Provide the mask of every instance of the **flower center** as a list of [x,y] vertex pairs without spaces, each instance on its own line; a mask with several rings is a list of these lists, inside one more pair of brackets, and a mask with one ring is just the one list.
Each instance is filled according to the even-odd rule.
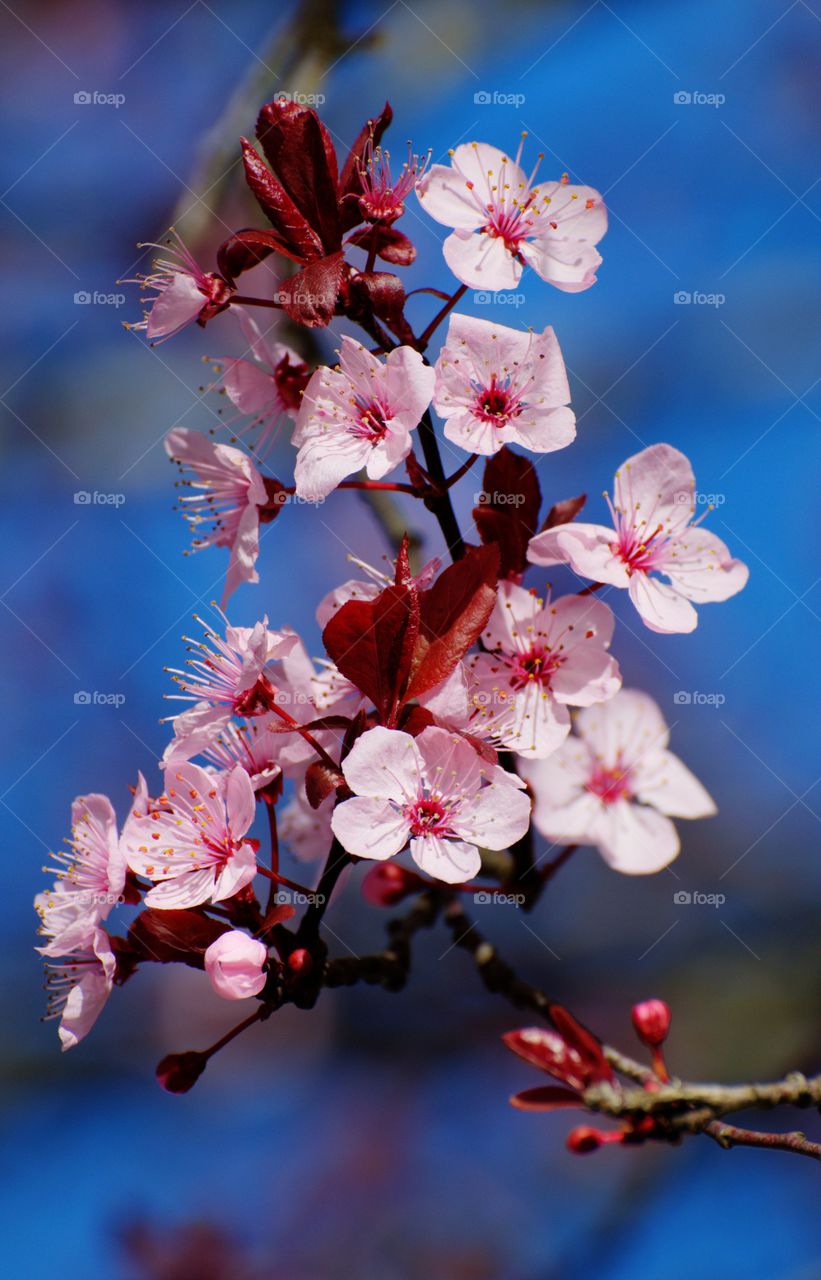
[[354,426],[354,432],[357,436],[365,438],[375,445],[382,441],[388,433],[390,420],[392,416],[389,410],[377,400],[366,402],[358,400],[359,414],[358,419]]
[[586,790],[599,797],[605,804],[612,804],[622,799],[629,799],[631,795],[629,770],[619,767],[607,768],[601,765],[596,765],[586,784]]
[[428,797],[421,797],[414,803],[406,808],[405,815],[411,827],[411,837],[421,837],[434,835],[445,837],[452,834],[449,821],[451,814],[450,808],[438,797],[433,795]]
[[626,525],[619,519],[617,530],[617,540],[610,544],[611,551],[622,559],[629,574],[640,572],[647,573],[654,569],[660,569],[663,561],[663,553],[668,541],[661,524],[648,534],[640,533],[630,525]]
[[498,427],[502,427],[520,414],[522,406],[518,398],[511,390],[510,386],[499,381],[497,374],[493,373],[488,384],[484,387],[480,388],[475,408],[476,415],[482,420]]
[[553,675],[563,661],[562,657],[543,647],[534,646],[530,650],[512,656],[510,660],[510,684],[517,691],[536,683],[543,688],[549,687]]

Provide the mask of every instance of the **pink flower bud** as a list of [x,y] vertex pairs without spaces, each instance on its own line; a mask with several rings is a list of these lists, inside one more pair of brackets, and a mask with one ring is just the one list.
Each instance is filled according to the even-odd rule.
[[659,999],[649,999],[635,1005],[632,1010],[632,1022],[637,1035],[643,1044],[651,1048],[656,1048],[664,1042],[668,1034],[671,1020],[671,1012],[669,1006],[663,1001]]
[[268,957],[267,949],[263,943],[238,930],[232,930],[222,934],[205,952],[205,969],[217,994],[226,999],[244,999],[258,994],[265,985],[266,977],[264,967]]
[[417,875],[394,861],[375,863],[369,870],[362,881],[361,892],[366,901],[375,906],[382,907],[390,907],[399,903],[408,895],[421,889],[425,882]]

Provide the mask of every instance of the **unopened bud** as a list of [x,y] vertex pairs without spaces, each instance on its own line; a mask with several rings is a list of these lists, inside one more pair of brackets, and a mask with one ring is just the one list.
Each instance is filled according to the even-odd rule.
[[632,1010],[632,1022],[637,1035],[644,1045],[651,1048],[656,1048],[664,1042],[668,1034],[671,1021],[671,1012],[669,1006],[663,1001],[659,999],[649,999],[635,1005]]
[[382,907],[390,907],[397,904],[410,894],[424,888],[424,881],[417,875],[395,862],[374,863],[363,879],[361,889],[363,897],[372,905]]
[[287,961],[288,966],[292,973],[296,975],[302,975],[310,972],[313,967],[313,959],[309,951],[304,948],[296,948],[289,955]]
[[197,1051],[189,1051],[181,1053],[167,1055],[157,1066],[155,1074],[160,1085],[167,1091],[174,1094],[187,1093],[197,1081],[207,1065],[208,1055]]
[[578,1126],[571,1131],[566,1140],[567,1149],[575,1154],[587,1154],[597,1149],[603,1144],[604,1136],[600,1131],[588,1126]]

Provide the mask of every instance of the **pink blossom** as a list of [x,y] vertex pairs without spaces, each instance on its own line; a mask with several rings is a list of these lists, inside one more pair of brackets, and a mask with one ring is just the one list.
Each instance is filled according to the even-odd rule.
[[228,898],[250,883],[257,871],[253,846],[244,839],[255,817],[254,793],[246,770],[235,766],[221,788],[204,769],[191,763],[165,773],[165,792],[158,807],[135,813],[123,842],[129,867],[137,874],[155,882],[144,900],[148,906],[166,909],[191,907]]
[[[179,480],[179,485],[194,492],[184,494],[180,499],[182,513],[194,534],[192,546],[195,551],[212,546],[229,548],[230,558],[223,595],[223,604],[242,582],[259,582],[259,576],[255,566],[259,551],[259,520],[270,518],[270,503],[265,481],[246,453],[230,445],[216,443],[200,432],[177,426],[165,438],[166,451],[172,460],[192,473],[194,478]],[[211,529],[199,530],[210,523]]]
[[229,305],[233,289],[217,274],[203,272],[177,233],[172,231],[172,239],[165,245],[142,245],[141,248],[154,248],[169,255],[154,262],[151,274],[136,278],[142,288],[156,290],[156,296],[148,300],[148,309],[142,321],[126,327],[136,330],[143,330],[151,342],[169,338],[194,321],[206,320]]
[[628,874],[653,873],[668,865],[677,855],[681,844],[671,817],[698,819],[714,815],[717,809],[707,791],[679,759],[668,751],[669,730],[655,701],[637,690],[621,690],[607,703],[581,711],[576,718],[577,736],[569,737],[549,759],[523,762],[522,771],[534,794],[533,821],[538,831],[553,842],[595,844],[610,867]]
[[216,993],[223,998],[237,1000],[255,996],[264,988],[267,976],[264,970],[268,957],[268,951],[263,943],[238,930],[231,930],[224,933],[207,948],[204,957],[205,970]]
[[607,653],[615,623],[609,607],[594,598],[572,595],[544,602],[526,589],[510,582],[500,582],[497,601],[482,638],[486,651],[466,660],[472,681],[468,696],[482,718],[487,718],[496,742],[524,756],[543,758],[554,752],[571,731],[568,705],[587,706],[613,697],[622,683],[616,661]]
[[413,154],[409,142],[407,159],[396,177],[391,174],[390,153],[379,146],[374,147],[372,139],[366,147],[363,165],[359,167],[361,191],[359,205],[362,214],[368,222],[391,224],[404,214],[404,202],[420,181],[430,159],[430,153],[423,157]]
[[[692,602],[724,601],[745,587],[749,568],[731,556],[723,541],[699,527],[700,520],[693,521],[695,481],[691,465],[683,454],[668,444],[656,444],[627,459],[615,475],[614,502],[606,495],[614,527],[572,522],[536,535],[529,543],[528,559],[544,566],[567,561],[578,575],[626,589],[648,629],[662,633],[690,632],[697,626],[697,614]],[[659,580],[658,573],[669,579],[669,584]]]
[[400,852],[410,840],[411,855],[423,871],[449,884],[473,878],[481,868],[480,848],[505,849],[523,836],[529,825],[530,802],[517,777],[485,762],[464,739],[442,728],[428,728],[416,739],[403,732],[376,726],[360,737],[343,763],[342,770],[354,797],[336,806],[330,825],[345,850],[360,857],[383,861]]
[[587,289],[594,283],[601,258],[595,247],[607,229],[607,214],[600,194],[590,187],[570,185],[566,174],[560,180],[534,185],[536,168],[528,177],[520,166],[522,142],[514,162],[492,145],[472,143],[458,146],[451,154],[451,166],[433,165],[420,183],[416,193],[424,209],[440,223],[455,228],[443,245],[444,258],[458,280],[473,289],[512,290],[520,279],[524,265],[530,265],[541,278],[569,293]]
[[[112,989],[116,970],[116,962],[107,933],[100,927],[92,926],[68,948],[61,952],[62,959],[48,961],[46,967],[46,989],[48,993],[46,1019],[60,1018],[58,1032],[63,1052],[77,1045],[87,1034],[96,1021]],[[42,947],[41,952],[48,955],[53,953]]]
[[345,477],[364,469],[370,479],[379,479],[399,465],[412,449],[411,434],[430,403],[435,375],[433,369],[425,365],[421,354],[409,346],[396,347],[382,362],[359,343],[345,335],[339,354],[338,367],[321,366],[313,375],[304,393],[293,441],[299,449],[295,469],[296,494],[308,501],[322,501]]
[[42,919],[42,930],[49,938],[48,944],[41,949],[43,954],[51,956],[63,954],[81,939],[87,937],[92,929],[109,914],[112,906],[120,899],[125,881],[125,860],[120,850],[116,816],[109,799],[105,795],[91,794],[79,797],[72,803],[72,828],[67,850],[50,855],[58,865],[54,870],[58,878],[53,888],[36,896],[35,907]]
[[252,359],[235,358],[222,361],[223,370],[220,382],[229,398],[241,415],[253,417],[249,428],[260,427],[255,451],[264,457],[274,441],[280,421],[286,415],[296,416],[301,400],[301,393],[308,379],[308,367],[294,350],[283,343],[274,340],[242,306],[233,307],[249,349]]
[[300,643],[295,632],[269,630],[267,615],[251,628],[231,626],[223,614],[225,637],[221,637],[212,627],[195,615],[205,630],[206,642],[186,637],[193,657],[187,660],[188,671],[171,668],[167,669],[182,692],[168,698],[194,702],[194,707],[173,718],[175,737],[180,738],[213,730],[219,731],[234,715],[249,717],[260,715],[269,708],[275,690],[270,679],[270,664],[285,657]]
[[444,436],[470,452],[491,456],[505,444],[515,443],[537,453],[550,452],[568,445],[575,437],[575,416],[569,408],[570,394],[564,362],[552,327],[547,327],[542,334],[522,332],[484,320],[456,314],[451,317],[446,342],[437,361],[433,406],[446,422]]
[[181,737],[175,737],[163,756],[163,765],[174,770],[181,764],[189,762],[194,756],[201,756],[221,775],[227,775],[237,764],[247,773],[255,792],[263,790],[276,781],[282,773],[278,758],[285,736],[254,719],[237,724],[233,722],[223,725],[211,723],[199,727]]

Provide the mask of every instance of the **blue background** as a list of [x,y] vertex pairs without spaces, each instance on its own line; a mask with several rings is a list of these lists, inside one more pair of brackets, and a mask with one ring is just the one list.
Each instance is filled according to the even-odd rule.
[[[544,150],[543,174],[584,180],[603,192],[612,217],[599,282],[583,295],[564,295],[526,274],[517,301],[474,308],[511,325],[554,324],[571,372],[578,442],[539,465],[548,501],[587,490],[595,520],[617,464],[647,443],[671,441],[692,457],[700,492],[720,496],[708,523],[752,569],[748,589],[725,605],[704,607],[695,636],[653,637],[613,592],[624,681],[653,692],[673,726],[673,746],[716,796],[719,817],[683,830],[683,853],[670,871],[641,881],[615,875],[589,850],[572,860],[532,917],[484,909],[481,921],[523,971],[627,1049],[631,1002],[659,994],[674,1004],[671,1062],[679,1074],[740,1078],[813,1067],[818,996],[818,559],[819,156],[821,16],[817,0],[505,4],[344,5],[341,24],[351,44],[321,82],[306,68],[277,83],[258,59],[278,67],[289,16],[261,3],[100,3],[3,5],[0,22],[6,128],[0,210],[6,331],[0,354],[4,462],[2,627],[3,771],[3,1001],[4,1259],[26,1278],[129,1274],[121,1232],[140,1223],[169,1255],[186,1223],[203,1219],[230,1237],[249,1275],[469,1278],[804,1277],[814,1273],[817,1172],[807,1160],[717,1148],[703,1138],[676,1150],[607,1151],[583,1161],[564,1152],[565,1120],[512,1114],[506,1095],[536,1081],[497,1041],[518,1017],[478,991],[467,961],[440,932],[421,940],[418,972],[400,999],[369,990],[330,993],[310,1017],[288,1009],[227,1051],[188,1098],[167,1098],[152,1081],[152,1064],[168,1050],[210,1043],[233,1019],[196,972],[143,973],[114,997],[90,1039],[61,1060],[52,1025],[39,1026],[40,979],[30,903],[50,848],[60,847],[75,793],[107,791],[122,816],[137,768],[153,773],[166,738],[163,666],[179,664],[191,615],[222,589],[222,553],[188,558],[161,438],[173,424],[209,429],[216,407],[200,357],[240,350],[227,321],[150,351],[119,324],[139,311],[135,290],[114,284],[139,266],[135,241],[159,237],[174,215],[205,260],[230,226],[256,221],[234,171],[198,203],[196,177],[226,103],[244,81],[230,133],[251,132],[259,97],[246,83],[326,95],[322,113],[342,149],[390,95],[395,155],[408,137],[441,160],[448,147],[476,137],[512,151],[527,129],[526,163]],[[374,561],[385,551],[369,513],[348,493],[315,510],[289,507],[263,541],[261,587],[241,589],[230,606],[233,621],[296,625],[319,652],[313,609],[322,592],[348,576],[347,548]],[[349,885],[330,922],[342,952],[379,946],[382,922]],[[446,232],[411,204],[403,225],[419,246],[411,283],[449,287],[439,248]],[[236,1257],[219,1271],[213,1240],[193,1275],[241,1275]],[[675,905],[679,889],[725,895],[721,908]],[[78,690],[122,694],[122,707],[75,705]],[[125,94],[121,106],[74,103],[81,90]],[[75,304],[76,292],[127,293],[126,304]],[[122,494],[123,505],[75,504],[77,491]],[[721,695],[723,704],[674,701],[676,691]],[[679,292],[721,296],[720,305],[675,302]],[[285,441],[272,460],[287,479],[292,450]],[[458,490],[466,529],[476,483]],[[676,102],[679,94],[723,95],[723,103]],[[433,302],[418,298],[413,315],[424,324]]]

